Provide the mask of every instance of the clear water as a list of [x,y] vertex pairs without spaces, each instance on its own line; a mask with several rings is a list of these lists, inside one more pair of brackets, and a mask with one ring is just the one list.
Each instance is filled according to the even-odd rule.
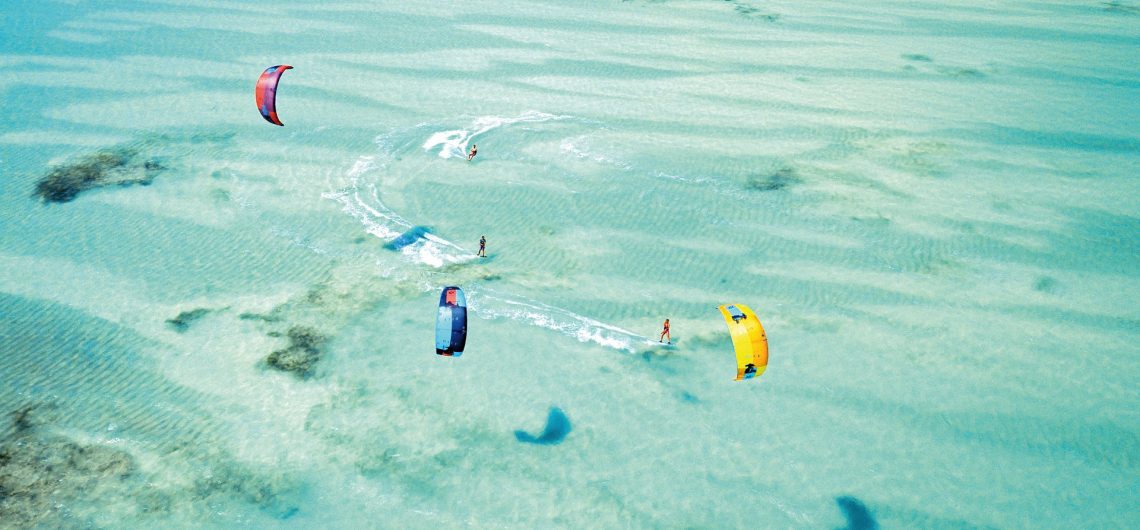
[[[0,413],[1,527],[592,528],[1137,528],[1140,452],[1140,309],[1140,133],[1140,7],[1130,2],[880,2],[556,2],[241,4],[197,2],[9,3],[0,17]],[[136,151],[130,172],[151,161],[161,167],[150,185],[91,189],[70,202],[45,204],[32,194],[43,176],[94,153],[124,148]],[[731,347],[717,304],[749,304],[768,329],[772,361],[760,381],[734,382]],[[433,355],[434,315],[440,286],[463,285],[472,315],[466,353],[456,360]],[[321,356],[306,379],[266,367],[295,329],[311,329]],[[264,123],[253,105],[253,84],[264,67],[291,63],[277,94],[283,129]],[[559,444],[535,444],[553,408],[565,415]],[[431,228],[429,238],[395,252],[383,245],[417,225]],[[676,349],[655,346],[662,319],[671,318]],[[481,234],[488,238],[489,259],[473,257]]]

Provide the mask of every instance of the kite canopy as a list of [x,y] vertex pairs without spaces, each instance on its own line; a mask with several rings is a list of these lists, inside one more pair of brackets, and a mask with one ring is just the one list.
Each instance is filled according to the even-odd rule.
[[257,83],[255,91],[255,98],[256,104],[263,117],[269,122],[279,126],[285,125],[278,118],[275,106],[275,100],[277,87],[281,74],[286,70],[294,68],[289,65],[278,65],[267,68],[261,75]]
[[759,320],[749,307],[739,304],[727,304],[718,307],[724,317],[729,329],[735,352],[738,368],[735,380],[750,379],[760,376],[766,369],[768,358],[768,345],[764,330]]
[[460,357],[465,346],[467,331],[467,310],[465,296],[461,288],[454,286],[443,287],[441,294],[438,311],[435,341],[437,355]]

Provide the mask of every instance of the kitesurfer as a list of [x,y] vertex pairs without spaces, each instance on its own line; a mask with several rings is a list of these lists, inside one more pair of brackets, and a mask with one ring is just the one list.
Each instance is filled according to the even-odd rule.
[[476,156],[477,150],[477,145],[473,144],[468,155],[467,156],[467,160],[470,161]]
[[479,243],[480,247],[477,255],[481,257],[486,257],[485,247],[486,241],[485,236],[481,236]]
[[659,342],[662,342],[667,336],[669,340],[667,344],[671,344],[670,325],[668,317],[664,322],[663,326],[663,330],[660,335]]

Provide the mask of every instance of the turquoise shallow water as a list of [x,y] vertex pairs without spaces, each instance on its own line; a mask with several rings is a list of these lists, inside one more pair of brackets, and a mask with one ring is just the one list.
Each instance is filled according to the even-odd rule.
[[[1135,528],[1140,447],[1139,246],[1140,74],[1136,67],[1140,10],[1129,2],[910,3],[758,2],[593,2],[581,5],[503,1],[471,5],[411,4],[17,3],[0,15],[0,412],[0,526],[143,528]],[[33,195],[37,182],[56,169],[105,152],[129,154],[111,178],[153,177],[149,184],[88,189],[69,202],[46,204]],[[715,306],[729,301],[750,305],[765,324],[771,363],[760,381],[734,382],[729,337]],[[438,288],[463,285],[471,307],[470,336],[461,359],[432,354]],[[291,63],[277,94],[283,129],[263,122],[253,105],[252,86],[264,67]],[[319,351],[307,378],[267,367],[272,352]],[[570,423],[560,444],[527,444],[517,430],[539,437],[555,407]],[[396,252],[383,246],[417,225],[430,228],[431,237]],[[659,349],[654,343],[662,319],[671,318],[676,349]],[[486,234],[490,259],[472,256]],[[473,163],[461,156],[473,142],[480,148]]]

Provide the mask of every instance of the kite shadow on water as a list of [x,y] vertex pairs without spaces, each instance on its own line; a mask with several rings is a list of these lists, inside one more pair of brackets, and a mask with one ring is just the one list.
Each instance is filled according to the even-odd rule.
[[541,445],[555,445],[560,443],[571,432],[571,423],[565,414],[558,407],[552,407],[549,413],[546,425],[542,433],[536,437],[522,430],[515,430],[515,438],[520,442]]
[[836,502],[843,513],[847,521],[847,526],[836,530],[878,530],[879,526],[877,522],[868,509],[859,499],[848,496],[836,497]]
[[431,228],[424,226],[416,226],[384,245],[387,250],[400,250],[425,238],[431,233]]

